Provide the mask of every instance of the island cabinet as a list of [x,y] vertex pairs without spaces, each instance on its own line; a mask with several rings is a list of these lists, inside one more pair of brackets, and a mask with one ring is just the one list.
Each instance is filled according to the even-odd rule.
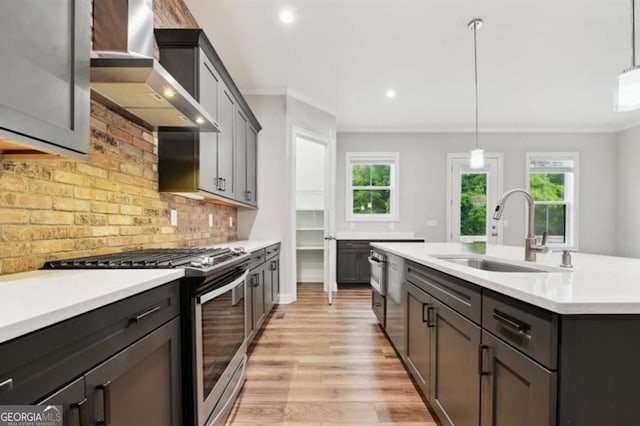
[[279,262],[280,244],[278,243],[263,249],[256,250],[251,253],[251,259],[247,280],[248,284],[245,290],[246,311],[245,332],[248,343],[251,343],[259,332],[280,296]]
[[640,381],[640,369],[636,366],[640,355],[640,341],[634,337],[640,329],[640,314],[558,314],[419,264],[405,260],[405,351],[403,360],[419,388],[442,422],[449,425],[508,425],[557,426],[603,424],[630,426],[638,424],[637,385]]
[[89,150],[90,102],[89,98],[90,52],[91,39],[89,2],[81,0],[60,0],[52,7],[42,7],[41,2],[8,1],[0,4],[0,51],[2,55],[3,65],[0,69],[0,154],[7,158],[12,156],[29,157],[59,155],[85,158]]
[[155,33],[160,55],[160,62],[217,121],[221,129],[220,133],[211,133],[164,127],[158,130],[158,158],[159,190],[165,192],[191,193],[240,206],[257,207],[257,136],[261,128],[255,116],[239,91],[209,40],[201,29],[157,29]]
[[179,282],[173,282],[15,339],[0,345],[0,404],[42,404],[63,406],[65,425],[111,424],[116,425],[178,425],[182,424],[180,347]]

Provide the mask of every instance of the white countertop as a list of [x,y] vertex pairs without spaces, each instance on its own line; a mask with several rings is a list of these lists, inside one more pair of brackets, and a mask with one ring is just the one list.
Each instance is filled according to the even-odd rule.
[[153,288],[184,276],[184,271],[180,269],[136,270],[43,270],[0,276],[0,343],[26,334]]
[[[115,270],[43,270],[0,276],[0,343],[1,343],[134,295],[183,277],[185,272],[181,269]],[[265,248],[280,241],[274,240],[241,240],[214,245],[214,247],[243,247],[249,252]]]
[[414,232],[403,231],[391,232],[379,232],[356,231],[352,232],[336,232],[336,240],[414,240],[423,241],[425,237],[416,237]]
[[[471,282],[481,286],[557,313],[566,314],[640,314],[640,259],[623,258],[582,253],[572,253],[574,268],[569,270],[558,268],[561,258],[561,253],[538,254],[536,264],[546,267],[552,267],[555,272],[535,273],[511,273],[484,271],[448,262],[433,256],[469,254],[462,243],[372,243],[373,246],[415,262]],[[532,266],[531,262],[524,262],[524,249],[520,247],[489,245],[485,256],[501,259],[524,266]]]

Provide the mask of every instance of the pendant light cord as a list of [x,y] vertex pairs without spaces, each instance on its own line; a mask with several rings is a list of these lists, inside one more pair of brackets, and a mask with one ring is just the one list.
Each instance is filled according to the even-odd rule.
[[477,48],[477,28],[478,26],[476,22],[473,27],[474,39],[474,61],[475,95],[475,127],[476,149],[480,148],[479,147],[479,128],[478,123],[479,111],[478,103],[479,105],[478,96],[478,71]]
[[634,68],[636,67],[636,53],[635,26],[635,0],[631,0],[631,44],[632,48],[631,61],[631,67]]

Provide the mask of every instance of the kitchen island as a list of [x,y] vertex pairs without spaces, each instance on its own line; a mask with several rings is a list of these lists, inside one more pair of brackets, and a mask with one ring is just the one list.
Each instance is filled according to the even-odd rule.
[[[443,423],[461,425],[527,424],[536,425],[576,425],[599,424],[636,425],[639,417],[635,395],[640,376],[637,360],[640,356],[640,344],[635,337],[640,330],[640,260],[577,253],[574,257],[572,269],[559,268],[561,253],[539,254],[537,263],[523,262],[523,248],[503,246],[489,246],[483,255],[469,253],[465,244],[439,243],[411,244],[375,243],[371,246],[388,256],[390,263],[396,258],[403,259],[402,294],[406,327],[404,331],[405,346],[398,353]],[[460,264],[469,258],[494,262],[520,272],[506,272],[478,269]]]

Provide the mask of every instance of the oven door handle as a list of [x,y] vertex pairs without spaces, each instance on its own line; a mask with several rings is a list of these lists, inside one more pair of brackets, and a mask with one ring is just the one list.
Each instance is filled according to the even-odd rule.
[[384,262],[376,259],[370,256],[368,258],[368,262],[372,265],[376,267],[381,267]]
[[232,282],[222,287],[204,295],[197,298],[197,304],[203,304],[234,288],[244,281],[246,281],[247,276],[249,271],[247,270],[238,278]]

